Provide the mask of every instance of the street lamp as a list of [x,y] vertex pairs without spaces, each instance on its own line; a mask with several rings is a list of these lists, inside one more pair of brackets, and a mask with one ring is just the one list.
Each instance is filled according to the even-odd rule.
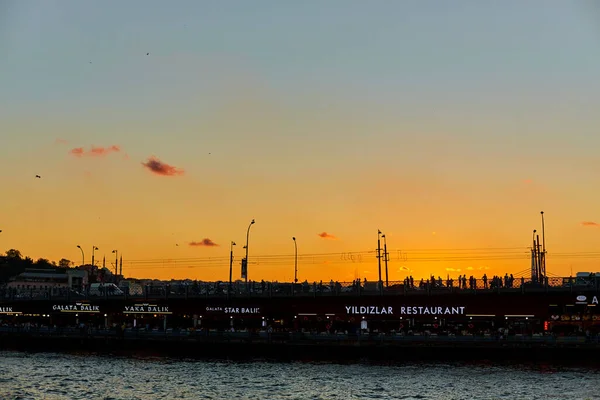
[[81,246],[79,245],[77,245],[77,248],[79,248],[81,252],[82,256],[82,266],[85,265],[85,259],[84,252]]
[[255,221],[253,218],[251,222],[249,225],[247,230],[247,234],[245,250],[245,261],[246,265],[245,282],[247,287],[248,279],[248,254],[249,248],[248,250],[249,238],[250,228],[251,228],[254,223],[255,225]]
[[112,250],[112,253],[115,254],[115,278],[118,274],[118,250],[114,249],[116,250]]
[[95,246],[93,246],[92,251],[92,266],[95,266],[95,250],[99,250],[99,248]]
[[295,258],[294,262],[295,266],[294,279],[294,283],[297,283],[298,281],[297,275],[298,269],[298,254],[296,238],[294,237],[292,237],[293,241],[294,241],[295,253]]
[[230,252],[230,256],[229,275],[229,289],[228,293],[231,293],[232,287],[232,276],[233,256],[233,246],[237,245],[236,244],[235,242],[231,241]]

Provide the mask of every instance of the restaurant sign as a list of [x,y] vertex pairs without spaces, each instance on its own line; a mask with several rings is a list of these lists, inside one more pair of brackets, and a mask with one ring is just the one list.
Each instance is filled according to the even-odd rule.
[[0,314],[8,315],[12,315],[23,314],[20,312],[14,311],[12,306],[7,306],[9,307],[0,307]]
[[219,306],[215,307],[206,307],[206,312],[221,312],[225,314],[260,314],[260,307],[224,307]]
[[356,315],[398,315],[402,316],[409,315],[465,315],[465,306],[458,307],[436,306],[403,306],[396,308],[396,312],[394,312],[394,307],[388,306],[345,306],[346,312],[347,314]]
[[99,305],[92,305],[88,303],[76,303],[74,304],[70,304],[64,305],[56,304],[52,306],[52,310],[61,312],[70,313],[96,313],[100,312]]
[[126,314],[161,314],[165,315],[168,314],[172,314],[168,306],[162,306],[151,304],[143,303],[145,304],[137,304],[130,306],[125,306],[123,312]]

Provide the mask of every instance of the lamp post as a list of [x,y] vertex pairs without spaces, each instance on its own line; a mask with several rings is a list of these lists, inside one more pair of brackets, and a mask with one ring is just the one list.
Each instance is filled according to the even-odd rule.
[[295,267],[294,276],[294,283],[297,283],[298,281],[297,273],[298,271],[298,252],[296,239],[297,238],[293,237],[292,238],[294,242],[295,252],[294,263]]
[[249,247],[248,249],[249,241],[249,236],[250,230],[253,224],[255,224],[255,220],[253,218],[249,225],[247,231],[246,243],[245,248],[245,255],[246,271],[245,278],[246,288],[248,289],[247,285],[248,283],[248,257]]
[[77,245],[77,248],[79,248],[81,252],[82,256],[82,266],[85,265],[85,257],[84,252],[81,246],[79,245]]
[[112,253],[115,254],[115,279],[118,274],[118,250],[114,249],[116,250],[112,250]]
[[231,241],[230,251],[230,255],[229,274],[229,288],[228,293],[230,294],[232,290],[232,277],[233,257],[233,246],[237,245],[236,244],[235,242]]
[[93,246],[92,249],[92,266],[95,266],[95,250],[99,250],[99,248],[95,246]]

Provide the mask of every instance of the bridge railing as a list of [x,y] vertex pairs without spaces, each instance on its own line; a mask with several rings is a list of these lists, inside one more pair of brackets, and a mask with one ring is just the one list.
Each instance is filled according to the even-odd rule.
[[294,283],[257,281],[243,282],[234,282],[231,286],[226,282],[167,283],[161,284],[129,285],[117,291],[114,286],[96,288],[92,291],[87,287],[76,289],[20,289],[9,287],[0,288],[0,301],[39,300],[90,300],[108,298],[124,298],[140,300],[163,298],[188,298],[275,297],[359,296],[427,295],[448,293],[463,294],[471,293],[510,292],[531,293],[535,292],[600,290],[600,276],[583,281],[575,278],[549,277],[540,282],[525,278],[514,278],[504,277],[496,279],[467,279],[463,281],[434,279],[426,280],[416,280],[406,279],[402,281],[376,282],[370,281]]

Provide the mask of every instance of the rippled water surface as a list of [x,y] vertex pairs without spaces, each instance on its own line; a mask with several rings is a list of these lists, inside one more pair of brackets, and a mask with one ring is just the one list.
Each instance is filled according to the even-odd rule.
[[358,364],[351,365],[296,363],[277,363],[255,362],[249,363],[194,361],[162,359],[139,359],[53,354],[32,354],[0,351],[0,399],[42,399],[46,400],[69,399],[326,399],[559,399],[600,399],[600,371],[591,369],[561,368],[549,366],[517,366],[426,364],[399,365],[395,366]]

